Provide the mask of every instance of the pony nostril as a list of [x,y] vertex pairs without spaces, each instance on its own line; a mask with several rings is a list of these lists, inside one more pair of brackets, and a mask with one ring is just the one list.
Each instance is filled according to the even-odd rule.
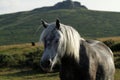
[[48,65],[49,66],[50,65],[50,61],[49,60],[45,62],[47,66]]
[[50,67],[50,61],[49,60],[47,61],[41,61],[40,65],[42,66],[40,67],[46,68]]

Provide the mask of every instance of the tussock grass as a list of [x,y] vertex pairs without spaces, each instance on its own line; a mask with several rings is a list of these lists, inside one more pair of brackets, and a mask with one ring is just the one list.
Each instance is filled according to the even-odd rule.
[[120,42],[120,36],[115,36],[117,37],[109,37],[97,38],[98,40],[103,41],[112,40],[116,42]]
[[18,44],[10,45],[6,45],[0,46],[0,54],[3,53],[17,54],[21,54],[26,53],[33,52],[38,48],[43,47],[42,44],[36,43],[35,47],[34,45],[33,47],[32,44],[28,43],[24,44]]
[[[8,68],[10,67],[2,68],[4,67],[0,68],[0,80],[60,80],[59,78],[59,74],[58,72],[52,73],[45,73],[35,69],[28,67],[26,67],[22,68],[23,67],[17,68]],[[38,43],[34,46],[31,45],[31,44],[25,43],[27,44],[22,44],[10,45],[0,46],[0,54],[3,54],[7,53],[12,55],[15,54],[21,54],[19,55],[26,53],[30,53],[31,55],[31,51],[33,54],[35,50],[36,51],[38,48],[42,50],[41,48],[43,48],[43,47],[42,43],[41,45],[38,45]],[[120,70],[119,66],[120,62],[120,52],[114,52],[114,57],[116,65],[117,65],[116,70],[115,76],[115,80],[120,80]]]
[[58,73],[59,72],[53,73],[41,73],[38,71],[30,69],[14,69],[6,68],[8,69],[4,69],[3,68],[2,73],[0,69],[0,80],[59,80]]

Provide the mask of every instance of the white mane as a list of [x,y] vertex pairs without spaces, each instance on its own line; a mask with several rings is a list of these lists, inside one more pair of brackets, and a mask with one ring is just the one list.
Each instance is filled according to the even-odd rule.
[[[60,24],[60,30],[56,31],[59,33],[60,33],[64,40],[63,44],[64,42],[64,45],[61,44],[63,43],[60,44],[61,46],[60,45],[58,49],[60,49],[59,52],[60,50],[59,54],[62,58],[65,54],[68,55],[72,56],[78,61],[79,61],[79,57],[80,43],[81,40],[84,40],[75,29],[70,26],[64,25],[65,24]],[[41,36],[40,40],[43,41],[44,41],[45,36],[51,34],[49,33],[53,32],[54,29],[55,31],[55,23],[50,23],[52,24],[48,24],[50,25],[46,28],[45,29],[42,33]]]

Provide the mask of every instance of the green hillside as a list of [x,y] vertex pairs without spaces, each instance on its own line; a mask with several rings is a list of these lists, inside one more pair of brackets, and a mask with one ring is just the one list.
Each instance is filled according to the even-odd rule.
[[61,24],[62,23],[73,26],[75,28],[76,28],[83,37],[89,37],[93,38],[102,37],[119,36],[120,36],[120,13],[110,12],[106,12],[92,11],[82,7],[76,7],[78,8],[64,9],[50,9],[44,8],[36,9],[31,11],[15,13],[12,14],[0,15],[0,45],[13,44],[18,43],[31,42],[35,42],[39,40],[40,32],[41,34],[42,29],[40,29],[36,34],[36,32],[38,28],[41,24],[41,21],[39,20],[43,19],[47,21],[48,22],[52,22],[56,20],[56,18],[59,18],[61,20]]

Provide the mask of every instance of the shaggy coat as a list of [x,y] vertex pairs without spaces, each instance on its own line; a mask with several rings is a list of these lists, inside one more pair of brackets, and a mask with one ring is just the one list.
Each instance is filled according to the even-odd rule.
[[[112,59],[108,57],[113,57],[113,56],[109,50],[109,48],[107,46],[100,42],[93,40],[85,40],[87,41],[82,41],[80,45],[80,59],[79,63],[77,63],[73,56],[71,56],[67,55],[67,52],[61,60],[62,65],[61,63],[60,79],[63,80],[114,80],[113,75],[114,77],[114,66],[112,66],[113,64]],[[105,52],[101,53],[100,52],[105,50]],[[108,63],[112,62],[111,63],[111,64]]]

